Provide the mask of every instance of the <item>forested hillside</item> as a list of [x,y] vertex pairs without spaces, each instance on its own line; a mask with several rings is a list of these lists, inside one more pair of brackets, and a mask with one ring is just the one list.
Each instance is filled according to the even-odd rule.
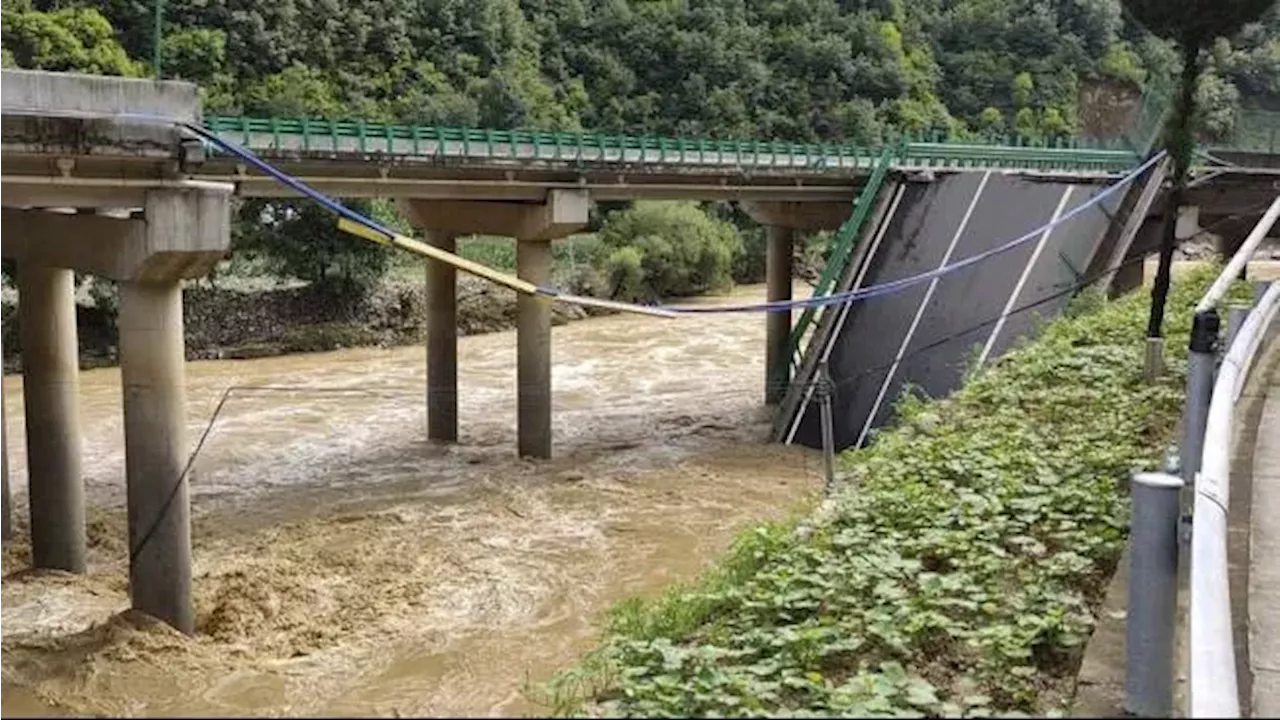
[[[169,0],[164,3],[162,74],[197,81],[207,90],[207,110],[256,114],[350,116],[409,122],[505,127],[578,128],[808,140],[871,140],[887,128],[969,131],[996,128],[1057,136],[1075,130],[1079,85],[1094,78],[1136,84],[1175,70],[1176,57],[1125,16],[1116,0],[489,0]],[[5,64],[126,74],[151,72],[154,0],[102,0],[88,4],[58,0],[4,0]],[[1206,87],[1218,130],[1226,127],[1240,96],[1266,104],[1280,94],[1280,11],[1272,10],[1266,20],[1216,48]]]
[[[1178,55],[1126,15],[1116,0],[163,0],[160,75],[199,83],[207,113],[344,117],[411,123],[507,128],[592,129],[700,136],[874,142],[896,131],[934,131],[961,138],[975,133],[1015,133],[1047,139],[1080,133],[1087,122],[1079,103],[1085,85],[1132,97],[1178,73]],[[3,65],[124,75],[153,75],[154,0],[3,0]],[[706,290],[724,277],[757,282],[763,275],[763,233],[726,203],[694,208],[671,206],[630,209],[615,217],[619,228],[673,227],[674,219],[703,218],[689,234],[724,239],[698,261],[711,264],[673,285],[655,280],[669,261],[643,240],[616,229],[575,259],[595,271],[575,289],[639,297]],[[243,203],[236,226],[236,263],[247,257],[270,276],[370,287],[387,268],[387,252],[337,232],[326,213],[310,203],[259,200]],[[1280,9],[1273,7],[1262,21],[1215,45],[1201,88],[1204,136],[1228,133],[1240,106],[1280,107]],[[408,229],[388,203],[356,201],[354,205]],[[736,224],[740,238],[723,232],[722,219]]]

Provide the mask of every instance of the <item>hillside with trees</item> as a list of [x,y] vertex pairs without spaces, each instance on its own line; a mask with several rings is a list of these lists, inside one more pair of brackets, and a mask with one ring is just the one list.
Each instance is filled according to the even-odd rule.
[[[1177,74],[1181,60],[1170,42],[1158,38],[1124,10],[1118,0],[453,0],[164,0],[159,75],[199,83],[206,112],[256,115],[350,117],[407,123],[642,133],[872,143],[902,131],[946,133],[950,138],[1009,132],[1047,141],[1082,132],[1081,90],[1089,86],[1116,88],[1132,96]],[[3,65],[124,75],[153,75],[154,0],[3,0]],[[237,247],[272,273],[314,282],[340,281],[367,286],[387,267],[381,252],[331,231],[319,210],[301,202],[245,202],[237,226]],[[1261,20],[1214,44],[1202,63],[1200,133],[1210,137],[1230,133],[1240,107],[1280,108],[1280,10],[1274,5]],[[609,234],[609,248],[594,255],[601,286],[626,284],[626,294],[641,296],[704,288],[705,282],[667,288],[635,273],[658,262],[641,262],[645,250],[619,251],[629,240],[619,229]],[[698,272],[718,279],[730,265],[740,281],[757,279],[763,236],[742,214],[723,204],[704,204],[712,222],[731,221],[743,236],[710,257],[727,266]],[[659,213],[688,218],[688,207],[647,208],[648,221],[625,220],[620,226],[643,227]],[[373,202],[361,206],[397,221],[389,204]]]
[[[1177,56],[1125,14],[1117,0],[698,0],[281,0],[166,0],[160,59],[164,77],[192,80],[204,87],[208,112],[359,117],[428,124],[575,129],[808,140],[873,140],[888,129],[974,131],[995,126],[1050,136],[1074,132],[1080,83],[1100,78],[1136,85],[1176,70]],[[3,40],[6,65],[123,74],[151,73],[154,0],[110,0],[89,4],[52,0],[5,0]],[[1204,92],[1226,116],[1241,100],[1271,103],[1280,95],[1280,12],[1273,9],[1264,20],[1214,48]]]

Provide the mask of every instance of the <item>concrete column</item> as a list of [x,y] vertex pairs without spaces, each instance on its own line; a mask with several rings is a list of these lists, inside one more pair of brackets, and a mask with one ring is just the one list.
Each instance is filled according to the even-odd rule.
[[2,482],[2,500],[3,504],[2,531],[0,535],[0,539],[7,543],[11,537],[12,529],[12,512],[11,497],[7,459],[7,437],[6,414],[4,408],[3,392],[0,392],[0,482]]
[[[427,417],[429,439],[449,443],[457,442],[458,437],[457,364],[457,315],[456,271],[453,265],[428,259],[426,273],[428,304],[427,333]],[[456,235],[448,232],[434,232],[429,234],[429,240],[435,246],[450,252],[456,251]]]
[[164,621],[185,633],[194,631],[194,615],[191,598],[190,531],[187,480],[182,475],[186,461],[185,414],[185,378],[182,297],[178,280],[154,284],[128,281],[120,283],[119,346],[123,389],[129,537],[131,551],[130,590],[132,606]]
[[[790,376],[789,371],[788,342],[791,329],[791,313],[787,311],[766,313],[766,358],[765,403],[769,405],[777,404],[783,399]],[[790,300],[792,296],[792,259],[794,232],[792,228],[774,225],[768,227],[768,241],[766,263],[767,297],[769,301]]]
[[[517,370],[518,392],[518,455],[550,459],[552,444],[551,426],[552,412],[551,385],[551,329],[552,309],[549,299],[520,294],[517,299],[518,366]],[[544,285],[550,281],[553,259],[550,240],[517,240],[517,271],[520,278],[538,285]]]
[[78,414],[78,360],[73,271],[23,262],[18,269],[20,339],[22,351],[33,566],[40,568],[53,568],[79,573],[85,570],[86,537],[84,496],[81,469],[81,439]]

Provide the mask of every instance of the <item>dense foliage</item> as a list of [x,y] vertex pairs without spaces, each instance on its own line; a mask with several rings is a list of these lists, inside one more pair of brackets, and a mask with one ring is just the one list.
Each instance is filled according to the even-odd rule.
[[[1012,351],[946,400],[902,399],[895,427],[879,433],[871,446],[842,456],[845,479],[829,502],[798,525],[782,524],[751,528],[706,579],[649,602],[631,601],[616,608],[604,647],[550,685],[560,712],[581,709],[572,702],[584,695],[604,713],[648,717],[777,716],[989,715],[993,712],[1053,710],[1055,682],[1073,677],[1105,584],[1123,546],[1128,514],[1126,479],[1130,470],[1155,466],[1177,420],[1185,357],[1170,357],[1168,374],[1155,386],[1142,381],[1146,297],[1134,293],[1115,303],[1073,308],[1075,315],[1052,322],[1038,339]],[[1202,272],[1173,288],[1170,349],[1184,348],[1191,307],[1211,278]]]
[[1152,302],[1147,331],[1148,337],[1158,337],[1162,334],[1163,316],[1176,237],[1173,209],[1182,206],[1198,132],[1197,121],[1197,98],[1205,48],[1235,34],[1247,25],[1254,24],[1273,6],[1275,0],[1187,0],[1174,3],[1151,0],[1122,0],[1124,6],[1136,20],[1157,35],[1176,43],[1182,58],[1181,69],[1169,119],[1162,139],[1172,164],[1170,176],[1172,185],[1166,204],[1165,218],[1157,271],[1152,291]]
[[[1087,82],[1132,97],[1144,85],[1176,73],[1179,59],[1171,44],[1150,34],[1110,0],[656,0],[164,0],[160,55],[162,76],[199,82],[207,112],[358,117],[416,123],[618,131],[807,140],[873,141],[894,130],[933,130],[958,135],[999,131],[1053,138],[1082,131],[1081,96]],[[11,66],[132,75],[151,73],[154,0],[3,0],[3,63]],[[1217,135],[1230,130],[1238,104],[1273,104],[1280,95],[1280,10],[1273,8],[1261,20],[1213,46],[1200,87],[1203,127]],[[260,219],[306,215],[299,203],[273,202],[244,208],[238,237],[257,241],[261,253],[285,252],[274,264],[294,267],[306,252],[285,247],[309,243],[309,223],[275,222],[267,239]],[[337,237],[325,244],[330,257],[311,268],[364,267],[360,240]],[[757,275],[762,236],[750,235],[736,266],[743,278]],[[621,254],[613,265],[621,272],[635,263]]]
[[[871,139],[886,127],[954,129],[1016,128],[1053,135],[1074,129],[1080,82],[1099,78],[1141,84],[1152,74],[1175,70],[1176,56],[1124,16],[1117,0],[1062,3],[1043,0],[862,1],[808,0],[374,0],[249,2],[245,0],[166,0],[161,59],[164,75],[194,80],[206,88],[209,110],[251,113],[341,115],[430,123],[620,130],[801,139]],[[118,32],[121,47],[133,58],[151,58],[153,1],[6,0],[5,45],[24,42],[30,18],[81,6],[96,6]],[[1263,24],[1250,27],[1215,53],[1215,74],[1250,96],[1280,91],[1280,19],[1273,10]],[[40,66],[49,59],[15,56],[21,65]]]
[[608,296],[625,300],[656,300],[666,296],[686,296],[729,286],[735,261],[742,252],[742,240],[734,227],[727,222],[710,217],[691,202],[664,202],[642,201],[629,208],[610,215],[599,236],[605,250],[602,268]]

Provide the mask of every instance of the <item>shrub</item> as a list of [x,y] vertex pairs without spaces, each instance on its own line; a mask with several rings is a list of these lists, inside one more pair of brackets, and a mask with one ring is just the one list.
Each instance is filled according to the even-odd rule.
[[631,301],[646,301],[673,296],[685,296],[730,287],[734,261],[742,251],[742,239],[730,223],[710,217],[693,202],[663,202],[641,201],[629,209],[609,214],[599,236],[602,247],[599,263],[609,296]]

